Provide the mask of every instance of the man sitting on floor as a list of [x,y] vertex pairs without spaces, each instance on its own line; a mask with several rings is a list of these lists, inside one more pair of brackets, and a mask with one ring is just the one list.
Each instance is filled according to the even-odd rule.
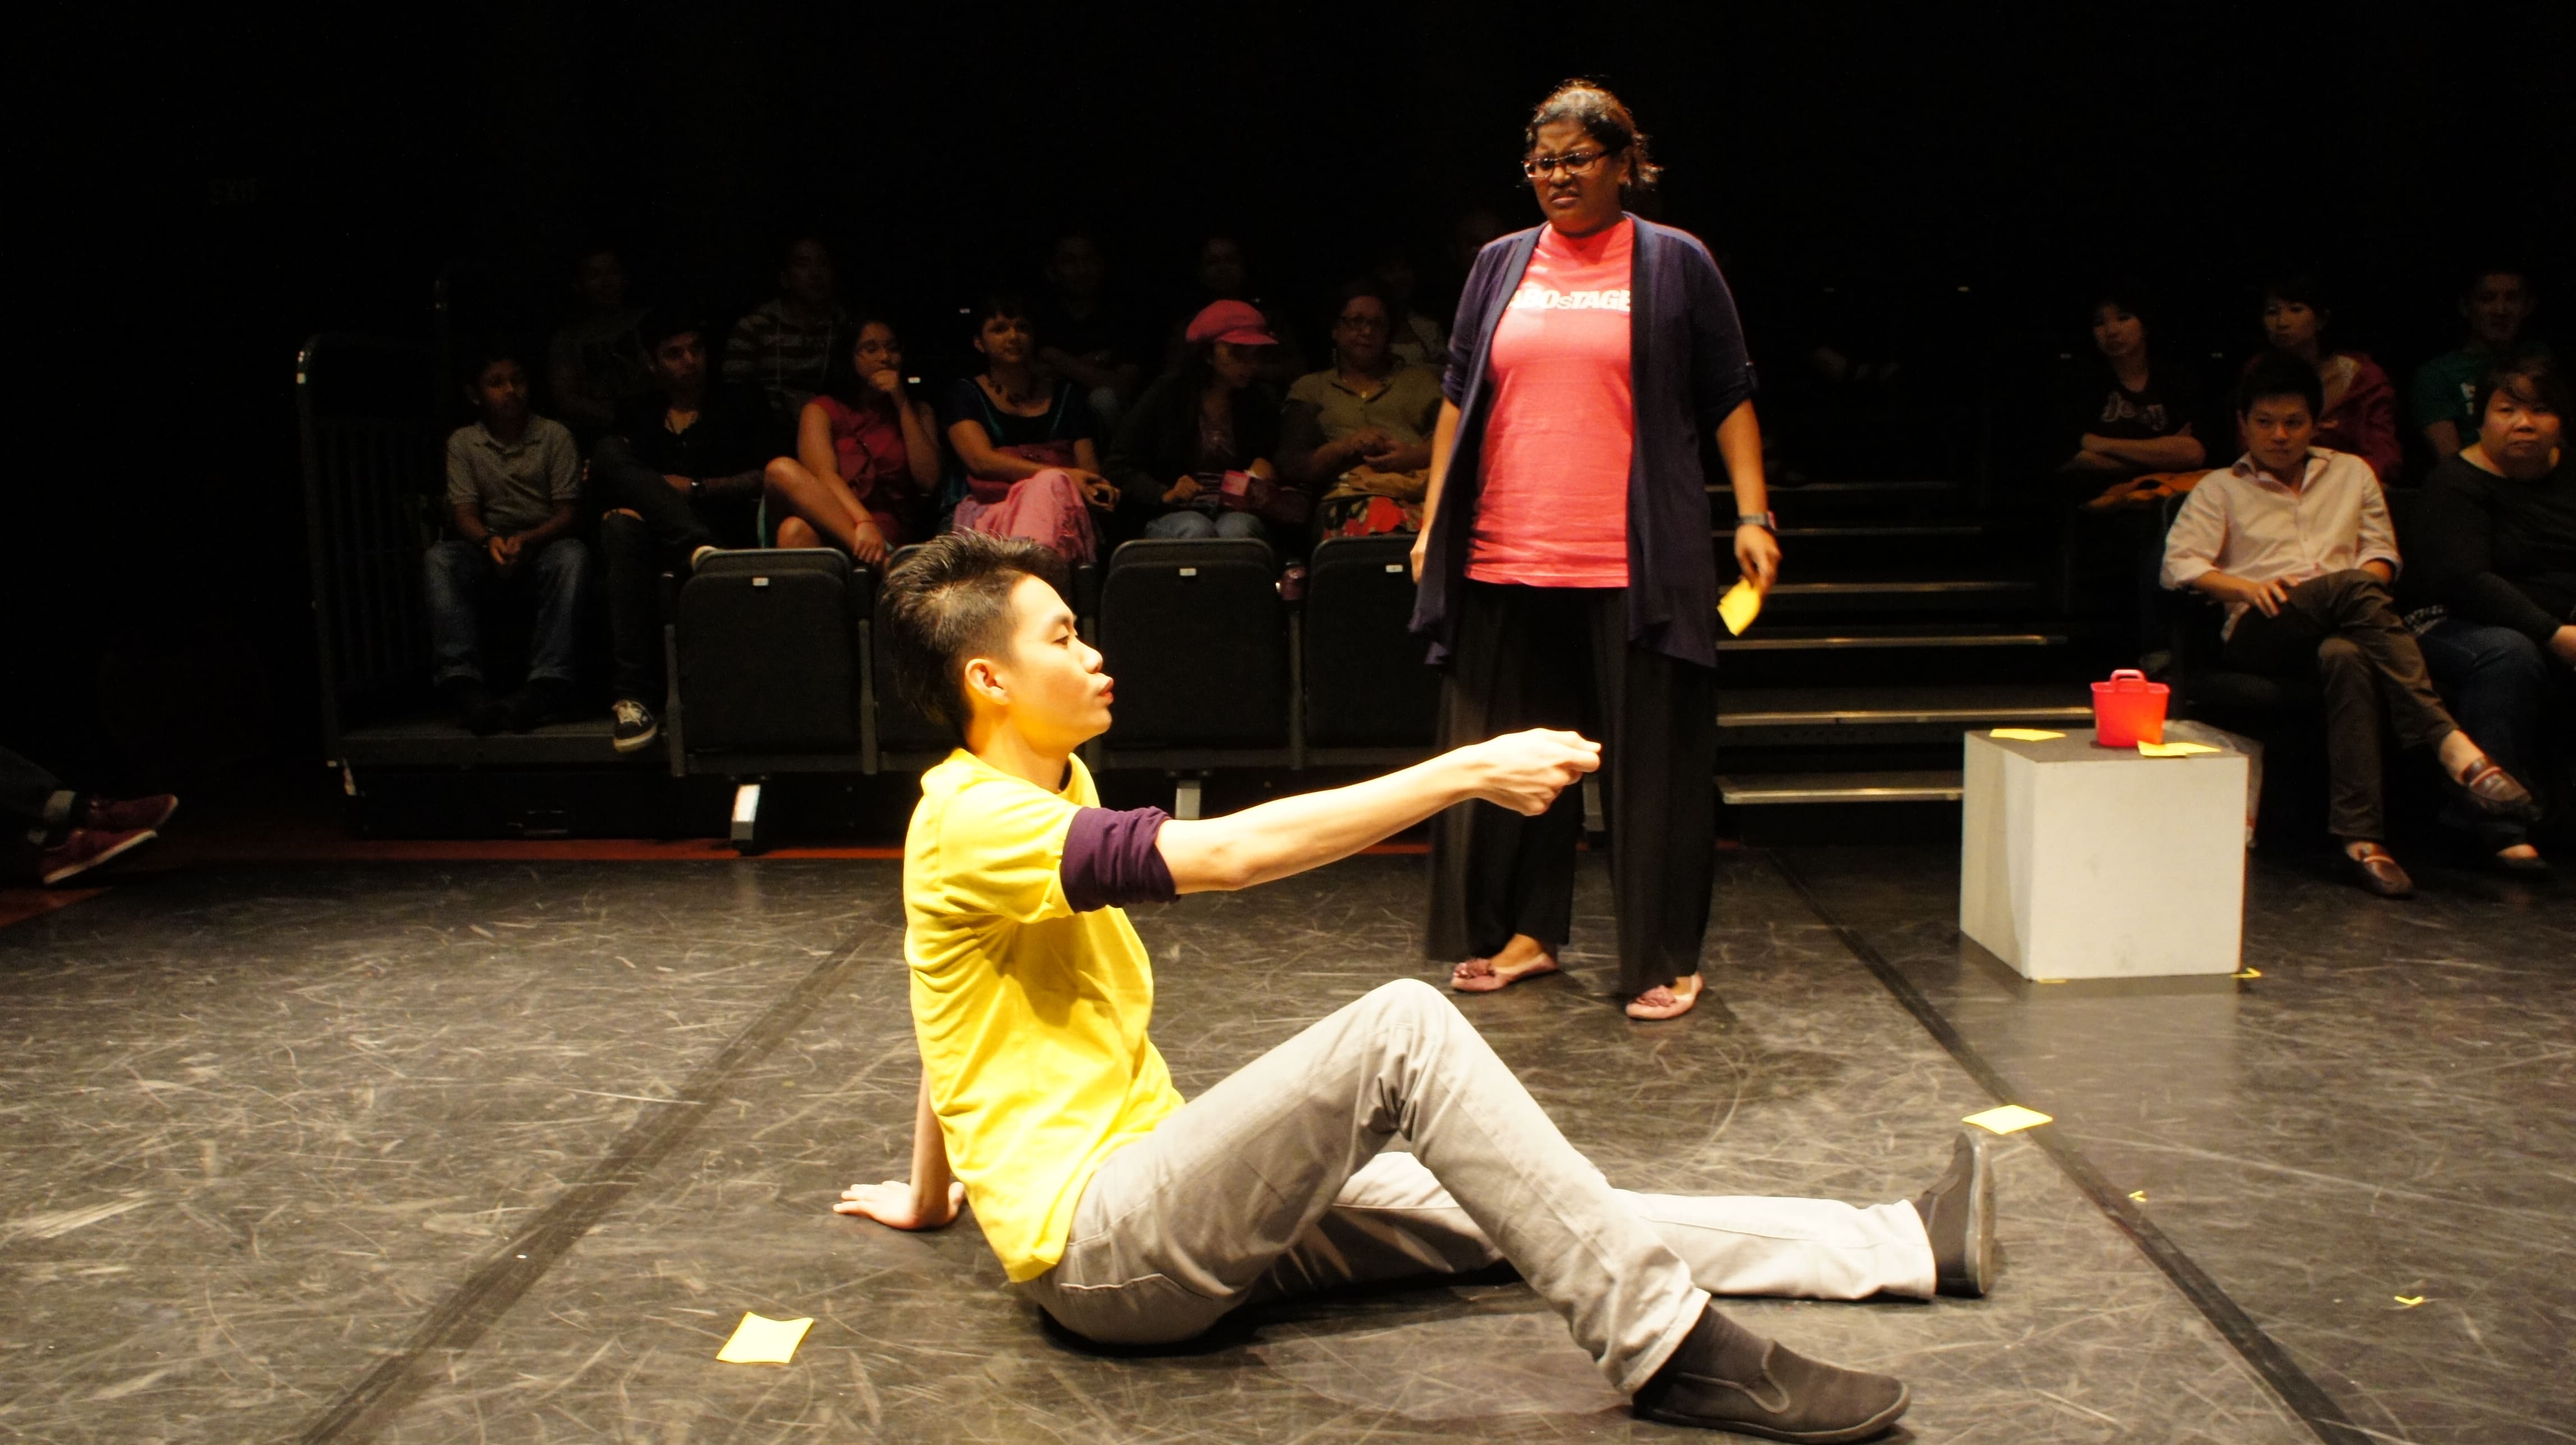
[[2379,717],[2384,709],[2402,746],[2430,748],[2466,803],[2484,813],[2511,817],[2532,811],[2532,795],[2462,731],[2435,691],[2419,644],[2395,612],[2389,590],[2399,563],[2393,528],[2375,474],[2360,457],[2313,446],[2323,387],[2314,368],[2289,352],[2258,356],[2240,382],[2235,406],[2246,451],[2230,468],[2208,474],[2189,495],[2166,536],[2163,582],[2170,589],[2193,588],[2226,604],[2225,653],[2229,666],[2252,673],[2315,679],[2324,695],[2331,831],[2342,840],[2356,883],[2383,898],[2409,896],[2413,882],[2384,847],[2386,833]]
[[1642,1195],[1616,1190],[1574,1149],[1462,1014],[1418,979],[1381,986],[1185,1104],[1147,1033],[1154,996],[1149,958],[1119,904],[1246,887],[1322,866],[1472,798],[1535,814],[1598,763],[1598,745],[1567,732],[1532,731],[1491,739],[1368,783],[1275,801],[1219,820],[1173,821],[1157,809],[1106,812],[1074,750],[1110,727],[1111,684],[1060,595],[1056,554],[1016,539],[961,532],[940,537],[889,577],[885,598],[898,685],[915,705],[951,724],[965,745],[926,773],[907,839],[904,881],[911,1002],[923,1065],[911,1180],[850,1188],[836,1208],[906,1230],[944,1226],[970,1198],[986,1237],[1019,1290],[1068,1330],[1098,1342],[1156,1345],[1194,1337],[1243,1304],[1369,1280],[1455,1273],[1508,1261],[1567,1322],[1576,1340],[1645,1417],[1789,1440],[1861,1441],[1888,1427],[1909,1404],[1900,1381],[1808,1360],[1737,1325],[1710,1304],[1711,1292],[1839,1298],[1984,1293],[1993,1271],[1992,1188],[1982,1135],[1962,1134],[1946,1176],[1915,1200],[1866,1208],[1819,1200]]

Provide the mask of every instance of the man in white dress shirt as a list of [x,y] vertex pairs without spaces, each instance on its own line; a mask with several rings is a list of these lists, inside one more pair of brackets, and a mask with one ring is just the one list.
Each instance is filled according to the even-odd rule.
[[2384,711],[2401,746],[2433,748],[2445,775],[2481,810],[2502,815],[2528,814],[2532,796],[2461,731],[2432,686],[2420,649],[2392,606],[2388,589],[2401,562],[2376,474],[2360,457],[2311,446],[2323,400],[2316,370],[2292,355],[2259,358],[2241,382],[2235,404],[2246,451],[2230,468],[2210,474],[2192,491],[2167,536],[2163,580],[2168,589],[2196,589],[2227,605],[2226,659],[2231,668],[2268,675],[2313,678],[2323,693],[2330,783],[2329,829],[2342,840],[2357,883],[2383,898],[2410,895],[2412,881],[2387,851],[2379,717]]

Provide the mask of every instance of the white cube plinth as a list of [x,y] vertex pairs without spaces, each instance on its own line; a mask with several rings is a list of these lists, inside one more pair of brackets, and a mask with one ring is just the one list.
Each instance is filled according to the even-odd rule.
[[2059,739],[2026,743],[1971,732],[1965,742],[1960,930],[2027,977],[2055,979],[2234,973],[2241,965],[2247,758],[2233,750],[2178,758],[2147,758],[2132,750],[2096,747],[2088,730]]

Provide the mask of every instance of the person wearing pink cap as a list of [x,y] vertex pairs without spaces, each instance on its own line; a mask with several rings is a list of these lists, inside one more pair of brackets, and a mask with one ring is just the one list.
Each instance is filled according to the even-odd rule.
[[1264,483],[1277,483],[1272,457],[1278,446],[1280,405],[1277,395],[1261,377],[1261,366],[1276,341],[1258,308],[1244,301],[1220,300],[1203,307],[1186,328],[1187,351],[1181,370],[1156,381],[1123,419],[1111,444],[1106,470],[1120,493],[1120,514],[1127,524],[1154,538],[1265,538],[1268,530],[1257,512],[1228,508],[1221,483],[1226,472],[1244,472]]

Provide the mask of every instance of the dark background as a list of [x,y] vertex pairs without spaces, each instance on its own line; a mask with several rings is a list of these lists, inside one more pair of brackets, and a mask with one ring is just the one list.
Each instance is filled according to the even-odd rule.
[[2272,268],[2317,269],[2341,284],[2336,338],[2379,357],[2397,379],[2455,340],[2456,269],[2491,254],[2523,257],[2543,288],[2542,333],[2570,268],[2569,31],[2565,7],[1824,6],[807,6],[746,16],[714,7],[393,5],[152,19],[85,6],[38,6],[13,43],[6,265],[22,330],[5,550],[14,637],[0,698],[0,741],[103,784],[170,785],[251,760],[319,763],[292,380],[297,345],[315,330],[426,336],[441,276],[467,324],[541,339],[568,312],[571,258],[599,240],[624,250],[641,299],[684,292],[734,312],[765,297],[779,240],[810,225],[833,239],[845,293],[905,318],[915,370],[949,372],[963,346],[953,311],[993,281],[1027,282],[1051,228],[1077,221],[1101,234],[1117,287],[1159,320],[1182,305],[1197,238],[1220,226],[1246,241],[1260,292],[1316,326],[1332,286],[1389,234],[1412,249],[1436,308],[1450,223],[1471,204],[1534,220],[1514,166],[1527,107],[1566,75],[1600,76],[1631,102],[1670,171],[1659,209],[1719,251],[1775,385],[1784,349],[1862,303],[1887,344],[1970,383],[2007,432],[2048,359],[2084,346],[2085,289],[2114,272],[2143,272],[2168,301],[2156,340],[2204,356],[2258,344],[2256,282]]

